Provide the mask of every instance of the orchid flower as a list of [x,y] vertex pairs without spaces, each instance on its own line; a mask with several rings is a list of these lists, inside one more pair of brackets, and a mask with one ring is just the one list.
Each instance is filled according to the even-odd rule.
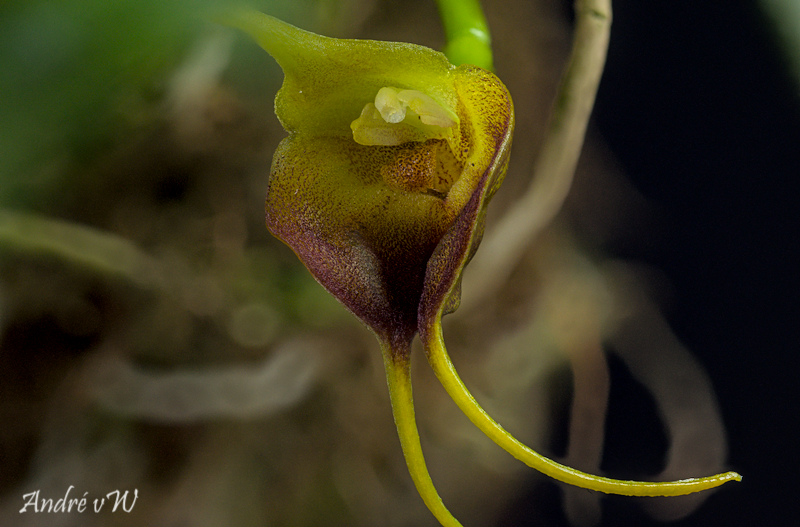
[[505,450],[535,469],[564,482],[602,492],[644,496],[685,494],[710,488],[740,477],[733,473],[667,483],[621,481],[586,474],[550,460],[517,441],[481,408],[459,377],[447,353],[441,327],[442,317],[459,307],[461,274],[481,241],[486,207],[505,176],[514,126],[514,107],[507,89],[493,73],[473,65],[454,66],[439,52],[414,44],[328,38],[304,31],[259,12],[243,11],[231,15],[225,22],[249,33],[279,63],[286,77],[274,103],[277,117],[289,135],[279,145],[273,159],[266,200],[266,224],[271,232],[291,247],[318,282],[373,331],[381,346],[396,426],[409,471],[422,499],[443,526],[461,525],[443,505],[426,468],[415,420],[410,375],[411,342],[418,333],[431,367],[452,398],[473,423]]

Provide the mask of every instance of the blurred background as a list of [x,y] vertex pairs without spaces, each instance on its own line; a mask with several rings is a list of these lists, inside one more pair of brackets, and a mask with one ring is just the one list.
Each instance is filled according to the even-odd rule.
[[[206,21],[221,1],[7,0],[0,5],[0,455],[0,525],[333,526],[435,525],[408,477],[393,425],[380,355],[374,338],[307,274],[291,252],[263,227],[263,203],[272,152],[284,135],[271,109],[283,75],[270,57],[246,38]],[[463,309],[448,318],[444,335],[461,376],[490,414],[531,447],[585,469],[620,478],[690,477],[733,468],[745,477],[697,500],[638,500],[565,489],[522,466],[476,431],[444,393],[418,352],[413,374],[420,433],[433,479],[449,509],[467,526],[662,525],[688,526],[786,524],[796,516],[797,429],[798,265],[795,179],[800,173],[800,10],[792,0],[616,2],[607,67],[572,193],[561,215],[520,260],[510,281],[487,298],[470,303],[467,271]],[[490,208],[486,235],[527,185],[570,44],[572,3],[558,0],[485,0],[486,17],[493,32],[496,70],[514,96],[518,121],[508,178]],[[444,40],[433,0],[270,0],[255,6],[301,27],[331,36],[409,41],[441,49]],[[131,512],[19,513],[31,491],[56,501],[72,486],[70,498],[99,498],[117,489],[139,494]]]

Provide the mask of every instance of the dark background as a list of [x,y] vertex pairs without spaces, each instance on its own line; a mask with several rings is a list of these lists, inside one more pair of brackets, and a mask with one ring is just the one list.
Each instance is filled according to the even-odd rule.
[[[355,321],[320,290],[295,258],[262,227],[265,174],[276,142],[284,136],[272,114],[272,99],[281,79],[273,60],[241,36],[233,55],[228,90],[208,94],[176,116],[162,116],[166,80],[199,28],[187,21],[195,2],[57,2],[17,0],[3,4],[0,26],[18,14],[23,20],[0,36],[1,61],[0,89],[14,88],[0,97],[0,137],[13,146],[0,149],[3,206],[40,212],[44,216],[110,232],[157,256],[166,247],[214,284],[237,295],[229,310],[251,301],[269,302],[283,321],[278,339],[311,329],[344,353],[305,402],[270,421],[240,424],[214,421],[195,425],[151,423],[139,415],[119,418],[87,405],[76,377],[90,361],[124,348],[125,355],[177,367],[249,363],[267,356],[272,345],[244,350],[228,335],[225,309],[212,318],[191,313],[182,301],[164,301],[173,290],[143,292],[83,268],[11,248],[0,255],[4,326],[0,372],[0,506],[18,501],[39,460],[75,455],[80,465],[68,474],[72,482],[138,481],[164,488],[136,505],[141,516],[115,517],[114,523],[158,524],[166,511],[189,523],[199,510],[214,510],[222,515],[253,514],[294,525],[352,525],[347,504],[336,497],[331,460],[369,432],[378,435],[351,459],[395,460],[400,476],[406,478],[380,372],[374,384],[369,360],[380,361],[371,338],[359,340]],[[755,0],[615,0],[610,53],[590,132],[605,140],[624,174],[650,204],[642,238],[619,240],[604,252],[662,271],[671,289],[667,302],[657,299],[675,332],[710,375],[728,431],[730,468],[743,474],[744,482],[724,484],[694,515],[667,526],[780,526],[798,523],[797,376],[800,343],[796,241],[799,227],[793,209],[800,166],[800,83],[791,77],[769,24]],[[603,469],[611,474],[657,473],[666,444],[651,396],[611,357],[612,384]],[[566,526],[558,486],[532,473],[530,483],[495,526]],[[372,24],[392,29],[379,37],[440,45],[417,28],[424,22],[440,31],[433,1],[384,1]],[[507,9],[526,31],[541,35],[533,67],[559,66],[566,33],[527,16],[531,0],[486,2],[486,8]],[[206,219],[235,210],[252,239],[226,267],[208,269],[203,258],[217,250]],[[657,526],[633,498],[605,497],[602,526]],[[284,12],[321,33],[368,23],[351,13],[314,28],[305,1]],[[207,493],[171,506],[165,501],[198,476],[224,475]],[[257,482],[241,500],[220,499],[238,479]],[[92,461],[93,445],[108,445],[118,456]],[[249,295],[241,297],[233,269],[245,268]],[[176,134],[177,124],[196,124],[185,137]],[[548,91],[543,87],[520,95],[518,102]],[[140,475],[138,450],[150,467]],[[573,0],[561,0],[564,14],[572,12]],[[57,448],[41,453],[42,437]],[[406,502],[380,504],[385,513]],[[241,466],[232,466],[217,456],[232,456]],[[529,130],[542,113],[529,112]],[[495,36],[517,37],[499,26]],[[209,495],[217,509],[201,508]],[[549,83],[547,70],[534,80]],[[464,525],[478,525],[474,518],[463,517]],[[104,15],[110,23],[90,23]]]
[[[620,248],[625,256],[644,261],[665,272],[675,294],[666,315],[676,333],[707,369],[716,391],[729,435],[729,467],[745,476],[743,482],[726,484],[694,514],[669,526],[710,526],[791,525],[798,516],[798,387],[799,315],[797,179],[800,174],[800,87],[792,78],[770,24],[755,2],[681,0],[664,2],[616,0],[608,61],[594,112],[595,124],[634,186],[656,207],[659,225],[655,238],[635,248]],[[642,437],[642,409],[635,406],[646,394],[612,361],[612,388],[604,468],[621,462],[614,457],[630,455],[634,436],[645,442],[659,437]],[[603,525],[661,525],[625,498],[610,497],[603,501]],[[535,513],[521,499],[518,509],[510,511],[506,525],[534,524]],[[564,522],[556,507],[546,513],[555,526]]]

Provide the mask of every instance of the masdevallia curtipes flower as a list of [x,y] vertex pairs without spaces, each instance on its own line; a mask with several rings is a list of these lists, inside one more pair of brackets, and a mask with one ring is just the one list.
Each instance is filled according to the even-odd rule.
[[460,380],[446,352],[441,331],[441,317],[459,307],[461,274],[481,240],[486,206],[505,176],[514,125],[513,103],[507,89],[494,74],[472,65],[452,66],[443,54],[415,44],[326,38],[297,28],[258,12],[244,11],[231,15],[226,22],[249,33],[281,65],[286,79],[275,100],[275,112],[288,134],[275,152],[266,196],[266,223],[271,232],[290,246],[317,280],[375,333],[382,349],[395,421],[410,474],[425,503],[444,526],[460,525],[442,503],[425,466],[415,421],[409,373],[411,341],[419,334],[428,359],[438,378],[464,413],[495,442],[526,464],[562,481],[594,490],[631,495],[678,495],[705,489],[739,477],[733,473],[667,483],[621,481],[589,475],[556,463],[521,444],[486,414]]

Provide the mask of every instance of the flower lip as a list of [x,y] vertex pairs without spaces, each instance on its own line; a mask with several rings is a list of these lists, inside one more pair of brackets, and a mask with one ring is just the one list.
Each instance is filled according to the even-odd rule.
[[353,138],[357,143],[368,146],[383,145],[389,146],[402,144],[408,142],[423,142],[430,139],[447,139],[452,147],[455,142],[459,118],[454,111],[436,102],[433,98],[418,90],[405,89],[401,90],[389,86],[378,89],[374,102],[365,105],[358,119],[354,120],[350,126],[353,132]]

